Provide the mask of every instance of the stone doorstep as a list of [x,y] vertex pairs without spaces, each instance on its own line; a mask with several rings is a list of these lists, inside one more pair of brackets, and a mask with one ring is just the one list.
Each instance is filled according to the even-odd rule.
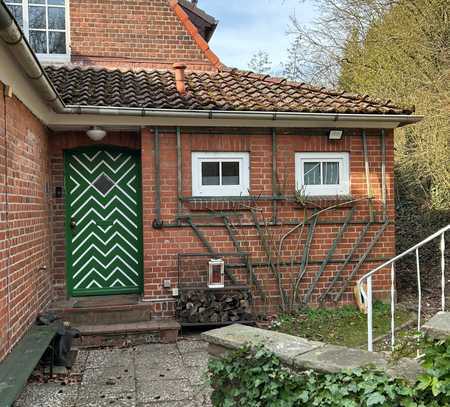
[[450,312],[444,312],[439,312],[423,325],[422,329],[428,336],[434,339],[447,339],[450,335]]
[[83,335],[115,334],[124,333],[140,333],[169,330],[179,330],[181,327],[177,321],[171,320],[153,320],[149,321],[113,324],[93,325],[81,325],[77,327]]
[[231,350],[235,350],[246,344],[255,345],[263,345],[277,355],[286,366],[300,371],[305,370],[312,370],[324,373],[335,373],[345,369],[351,369],[370,365],[384,371],[392,377],[400,377],[412,382],[423,370],[415,359],[402,358],[394,365],[390,363],[386,354],[361,350],[312,341],[286,334],[236,324],[225,327],[209,331],[202,334],[202,339],[209,343],[208,353],[214,357],[220,357]]
[[95,325],[80,325],[75,327],[81,331],[83,339],[79,344],[81,346],[119,345],[126,340],[134,344],[139,344],[149,342],[149,337],[153,334],[159,338],[159,342],[166,343],[176,343],[181,324],[174,320],[153,320],[150,321],[126,323]]
[[53,313],[62,319],[68,321],[73,325],[92,325],[97,324],[101,325],[132,322],[149,321],[151,318],[151,304],[145,303],[136,303],[138,304],[120,305],[116,305],[112,304],[108,306],[94,306],[81,308],[72,306],[62,307],[53,307],[48,310]]

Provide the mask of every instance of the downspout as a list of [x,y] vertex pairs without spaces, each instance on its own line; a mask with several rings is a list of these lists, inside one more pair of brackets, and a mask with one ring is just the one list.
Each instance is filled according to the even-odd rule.
[[382,186],[382,194],[383,214],[383,218],[385,222],[387,219],[387,202],[386,179],[386,148],[385,131],[383,128],[381,131],[381,141],[380,139],[381,147],[381,164]]
[[7,99],[4,86],[3,91],[4,113],[4,126],[5,136],[4,141],[5,155],[4,153],[5,161],[5,168],[4,172],[5,178],[5,191],[4,195],[5,199],[5,220],[6,228],[5,232],[6,252],[6,281],[7,303],[7,324],[6,331],[7,335],[6,344],[6,351],[9,351],[11,344],[11,294],[10,279],[11,257],[11,245],[9,223],[9,197],[8,180],[9,176],[8,169],[8,143],[7,139],[8,135],[7,126]]
[[154,131],[154,152],[155,174],[155,207],[156,217],[153,221],[152,226],[156,229],[162,229],[163,225],[161,218],[161,187],[160,164],[160,136],[159,129],[157,126]]
[[[277,132],[274,127],[272,130],[272,194],[274,197],[280,195],[280,191],[278,190],[277,175]],[[277,217],[278,213],[277,206],[277,201],[275,198],[272,203],[272,223],[277,223]]]
[[182,209],[182,196],[183,192],[182,173],[182,157],[181,134],[181,128],[177,126],[176,131],[176,138],[177,160],[177,215],[180,216]]

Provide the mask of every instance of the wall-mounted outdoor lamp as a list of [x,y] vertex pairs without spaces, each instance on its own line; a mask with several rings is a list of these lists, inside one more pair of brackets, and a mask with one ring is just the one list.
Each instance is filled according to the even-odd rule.
[[329,140],[340,140],[342,138],[343,134],[343,130],[330,130],[329,135]]
[[97,126],[94,126],[90,128],[86,133],[89,138],[94,141],[99,141],[103,139],[106,135],[106,131],[103,129]]
[[212,259],[209,261],[208,282],[208,288],[224,288],[224,261],[221,259]]

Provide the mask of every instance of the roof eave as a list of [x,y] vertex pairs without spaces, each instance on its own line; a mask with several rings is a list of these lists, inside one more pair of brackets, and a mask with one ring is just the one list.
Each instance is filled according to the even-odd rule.
[[390,127],[399,127],[419,122],[423,119],[423,116],[402,114],[368,114],[326,113],[292,112],[262,111],[231,111],[209,110],[166,109],[111,107],[67,105],[61,113],[74,114],[120,116],[167,118],[180,119],[184,118],[197,119],[207,119],[211,124],[215,120],[225,120],[229,119],[245,121],[251,121],[260,120],[269,121],[275,124],[279,122],[318,122],[329,123],[329,127],[339,127],[340,124],[346,123],[346,126],[352,122],[357,128],[359,123],[390,123]]

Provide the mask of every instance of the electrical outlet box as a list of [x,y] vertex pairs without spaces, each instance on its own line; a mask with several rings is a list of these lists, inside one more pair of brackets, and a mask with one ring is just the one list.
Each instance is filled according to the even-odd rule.
[[163,287],[166,288],[170,288],[171,286],[171,280],[163,280]]
[[179,291],[178,288],[173,288],[172,290],[172,294],[173,296],[177,296],[179,295]]

